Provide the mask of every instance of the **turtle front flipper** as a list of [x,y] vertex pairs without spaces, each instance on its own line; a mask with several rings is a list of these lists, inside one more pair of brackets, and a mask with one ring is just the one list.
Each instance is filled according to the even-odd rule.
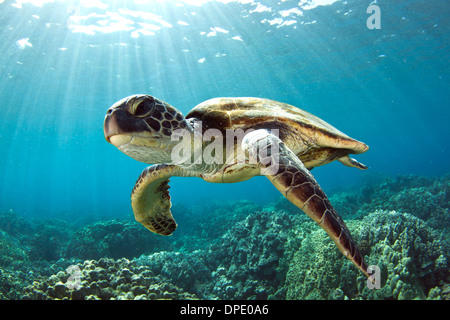
[[131,202],[136,221],[139,222],[152,232],[162,235],[171,235],[177,227],[177,225],[170,211],[171,205],[168,182],[171,176],[189,176],[179,167],[174,165],[158,164],[146,168],[139,177],[132,191],[131,198]]
[[244,138],[242,147],[248,156],[250,161],[257,162],[261,169],[261,174],[266,176],[283,195],[291,202],[303,211],[324,229],[342,253],[357,267],[368,277],[370,277],[367,270],[367,266],[358,248],[352,239],[350,232],[342,219],[332,206],[329,200],[315,179],[304,165],[294,153],[276,136],[271,134],[265,130],[258,130],[249,134]]

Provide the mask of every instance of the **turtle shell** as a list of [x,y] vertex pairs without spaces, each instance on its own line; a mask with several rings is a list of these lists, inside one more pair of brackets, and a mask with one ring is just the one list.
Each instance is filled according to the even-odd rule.
[[343,157],[349,154],[358,154],[369,150],[367,145],[350,137],[316,116],[297,107],[272,100],[259,98],[245,97],[242,98],[216,98],[208,100],[196,106],[187,114],[185,118],[201,121],[203,130],[214,128],[225,133],[227,129],[235,130],[240,129],[245,131],[249,129],[278,129],[279,137],[309,168],[324,164]]

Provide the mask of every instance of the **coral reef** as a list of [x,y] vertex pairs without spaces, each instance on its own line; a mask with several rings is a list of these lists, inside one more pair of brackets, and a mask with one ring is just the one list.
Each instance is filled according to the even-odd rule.
[[18,241],[6,233],[0,230],[0,267],[6,267],[11,265],[20,261],[21,262],[28,261],[28,256]]
[[119,220],[99,221],[77,228],[61,220],[44,220],[36,223],[28,222],[15,214],[0,214],[0,250],[2,254],[0,258],[0,266],[7,266],[9,261],[34,261],[38,260],[55,261],[62,258],[78,258],[86,260],[108,257],[113,259],[137,257],[144,253],[149,253],[162,250],[171,250],[173,245],[171,239],[159,237],[149,232],[135,221]]
[[330,200],[337,210],[345,218],[351,217],[362,218],[369,212],[377,210],[393,210],[399,212],[409,213],[427,222],[431,226],[437,229],[441,229],[450,225],[450,175],[437,178],[430,178],[411,175],[406,176],[399,176],[374,184],[366,184],[357,189],[336,193],[330,196]]
[[19,237],[24,234],[29,234],[33,231],[31,226],[24,218],[17,214],[12,210],[8,212],[0,212],[0,230],[7,233],[12,236]]
[[22,291],[21,280],[16,272],[6,269],[0,268],[0,300],[13,299],[20,299],[22,296]]
[[149,253],[162,250],[171,250],[171,244],[170,239],[158,236],[149,232],[138,223],[133,221],[110,220],[112,221],[101,221],[83,227],[79,229],[71,235],[65,249],[61,255],[64,257],[74,257],[89,260],[97,260],[104,257],[108,257],[113,259],[138,257],[144,253]]
[[6,268],[0,268],[0,299],[12,299],[16,300],[24,298],[24,288],[43,278],[47,278],[57,273],[62,270],[65,270],[68,266],[81,262],[74,259],[60,259],[52,263],[49,263],[44,260],[21,262],[17,262]]
[[220,238],[218,242],[209,246],[206,250],[198,250],[191,253],[183,253],[163,252],[147,256],[142,256],[136,260],[140,264],[148,266],[157,273],[162,275],[187,290],[191,290],[199,297],[209,299],[267,299],[274,296],[283,282],[284,277],[279,274],[280,267],[279,263],[284,254],[285,246],[292,221],[291,217],[285,213],[263,212],[257,212],[247,216],[244,220],[239,222]]
[[393,211],[376,211],[363,219],[363,223],[355,226],[355,233],[365,237],[371,246],[371,253],[367,262],[378,266],[386,279],[386,285],[378,290],[367,291],[364,287],[363,295],[370,299],[391,298],[402,300],[411,299],[422,299],[426,298],[431,288],[442,285],[441,281],[448,280],[450,275],[448,260],[450,256],[450,244],[443,238],[444,234],[440,231],[434,229],[422,220],[412,215]]
[[[381,275],[379,289],[370,289],[364,278],[334,247],[321,230],[312,232],[310,237],[305,238],[299,251],[295,254],[290,266],[286,279],[287,299],[330,299],[346,297],[350,299],[427,299],[431,289],[442,286],[444,281],[448,281],[450,276],[448,261],[450,254],[449,244],[442,240],[442,234],[429,226],[422,220],[409,214],[392,211],[375,211],[360,221],[352,220],[347,223],[352,233],[365,251],[367,263],[378,267]],[[435,288],[431,294],[436,296]]]
[[210,247],[207,258],[210,266],[214,271],[212,280],[216,283],[211,293],[222,299],[266,299],[275,294],[282,280],[278,276],[279,259],[284,255],[285,245],[292,220],[289,215],[281,212],[258,212],[250,215],[244,220],[240,222],[222,237],[220,242]]
[[144,300],[167,299],[197,299],[194,295],[187,293],[172,283],[167,282],[147,267],[141,266],[137,266],[135,263],[124,258],[117,260],[103,258],[97,261],[95,260],[87,260],[82,263],[74,265],[67,269],[40,281],[35,281],[32,285],[28,286],[24,289],[24,299],[43,300],[53,299],[90,300]]
[[182,288],[197,295],[200,299],[204,297],[203,292],[206,284],[210,283],[212,279],[210,267],[206,265],[204,251],[197,250],[192,252],[161,252],[150,255],[144,255],[134,260],[136,264],[147,267],[157,274],[169,280],[170,282],[175,283]]
[[0,299],[396,299],[400,300],[421,299],[450,299],[450,234],[449,195],[450,176],[435,178],[404,176],[366,184],[355,189],[336,192],[329,198],[344,218],[368,264],[373,265],[378,276],[375,289],[368,285],[367,280],[338,250],[327,234],[297,208],[282,198],[262,209],[247,201],[203,204],[189,208],[174,204],[173,213],[180,226],[172,237],[160,237],[149,232],[134,220],[84,221],[88,224],[73,223],[59,219],[37,220],[23,218],[13,212],[0,213]]
[[194,206],[190,209],[180,205],[174,205],[172,209],[173,216],[176,218],[178,225],[177,231],[173,236],[173,241],[174,247],[184,251],[193,251],[199,249],[204,249],[207,245],[217,241],[225,233],[237,223],[241,221],[251,214],[260,210],[260,208],[251,202],[246,200],[238,200],[240,201],[218,202],[209,202]]
[[67,239],[69,239],[72,233],[71,230],[71,226],[66,222],[59,220],[52,221],[45,221],[36,224],[32,233],[28,235],[26,239],[21,241],[26,244],[26,246],[30,260],[38,260],[42,259],[48,261],[55,261],[63,257],[62,253],[67,245]]
[[[61,253],[71,234],[71,226],[65,222],[57,219],[53,220],[47,220],[35,221],[24,218],[11,211],[6,213],[0,213],[0,241],[4,243],[1,245],[2,257],[5,258],[14,253],[15,258],[14,261],[35,261],[40,260],[55,261],[61,258]],[[0,261],[0,266],[5,264]]]

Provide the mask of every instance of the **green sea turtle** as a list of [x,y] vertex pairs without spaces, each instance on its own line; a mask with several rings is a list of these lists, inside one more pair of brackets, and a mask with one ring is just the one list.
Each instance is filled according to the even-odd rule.
[[168,189],[169,178],[173,176],[186,177],[199,177],[209,182],[222,183],[240,182],[258,175],[265,175],[288,200],[302,210],[325,230],[343,254],[369,278],[367,266],[345,223],[335,210],[309,170],[336,160],[347,166],[363,169],[368,168],[348,155],[366,152],[368,145],[351,138],[317,117],[296,107],[268,99],[254,98],[217,98],[206,101],[196,106],[184,117],[180,111],[168,104],[149,95],[134,95],[116,102],[107,112],[104,122],[105,139],[125,154],[139,161],[153,165],[143,170],[132,191],[131,202],[136,220],[153,232],[163,235],[171,235],[177,226],[170,211],[171,204]]

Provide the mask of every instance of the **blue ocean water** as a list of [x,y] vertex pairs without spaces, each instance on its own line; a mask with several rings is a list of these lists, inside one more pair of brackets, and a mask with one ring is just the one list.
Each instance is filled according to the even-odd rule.
[[[372,173],[393,175],[401,174],[439,175],[449,172],[449,62],[449,4],[445,1],[373,1],[380,9],[381,29],[367,28],[369,1],[230,1],[58,1],[0,1],[0,31],[1,35],[0,78],[1,113],[0,208],[32,215],[61,214],[78,215],[130,213],[129,193],[144,165],[122,154],[103,139],[102,122],[106,111],[112,103],[130,94],[147,93],[166,101],[186,113],[195,105],[209,98],[225,96],[252,96],[268,98],[292,104],[317,115],[349,135],[368,144],[371,149],[357,158],[369,166]],[[277,192],[264,177],[233,185],[212,185],[200,180],[173,178],[171,191],[173,202],[192,203],[214,199],[247,199],[263,203],[279,197]],[[354,183],[365,173],[335,163],[314,170],[314,174],[325,190]]]
[[[324,190],[329,193],[354,185],[365,186],[355,197],[350,193],[334,200],[339,212],[357,211],[355,201],[371,219],[383,226],[395,223],[415,232],[419,238],[414,261],[428,297],[448,295],[448,288],[440,292],[431,290],[448,277],[447,242],[422,225],[412,217],[393,212],[383,219],[372,213],[376,208],[369,200],[389,199],[383,209],[402,210],[428,221],[430,228],[443,229],[448,221],[448,180],[438,178],[450,174],[450,122],[450,5],[444,0],[365,1],[343,0],[124,0],[120,1],[0,0],[0,201],[0,214],[12,212],[23,218],[53,218],[55,224],[42,225],[42,236],[26,227],[15,234],[16,215],[0,217],[0,267],[14,265],[9,259],[15,257],[18,271],[21,261],[45,259],[52,260],[78,254],[85,259],[98,259],[88,255],[91,247],[107,256],[97,241],[91,243],[86,229],[79,240],[75,229],[70,231],[70,251],[59,237],[65,237],[55,216],[71,222],[84,218],[133,218],[129,195],[138,176],[147,165],[133,160],[104,140],[103,123],[106,112],[114,102],[132,94],[149,94],[167,102],[186,114],[196,105],[210,98],[251,96],[271,99],[295,105],[318,116],[350,136],[369,145],[369,151],[354,158],[370,167],[365,172],[335,162],[311,171]],[[197,178],[172,178],[170,191],[176,219],[192,230],[197,222],[203,226],[218,220],[206,236],[192,242],[218,237],[239,218],[247,217],[229,238],[225,238],[220,249],[234,248],[235,234],[242,235],[242,229],[248,230],[260,246],[244,249],[265,259],[263,267],[271,261],[264,253],[277,251],[289,224],[296,222],[288,214],[254,216],[255,208],[247,202],[237,206],[231,200],[247,200],[255,204],[288,211],[289,207],[279,202],[280,194],[264,176],[234,184],[211,184]],[[179,238],[170,243],[156,236],[148,242],[166,253],[175,264],[187,263],[187,276],[177,282],[184,289],[194,287],[199,297],[248,298],[233,292],[214,292],[212,282],[207,285],[186,280],[193,269],[200,279],[220,278],[224,267],[216,261],[205,263],[214,272],[202,275],[204,257],[170,252]],[[107,221],[96,230],[107,230],[103,236],[118,234],[119,240],[104,240],[117,251],[112,256],[139,251],[148,232],[139,225],[141,233],[133,239],[134,226]],[[215,216],[206,224],[201,213],[230,212],[230,221],[224,224]],[[270,226],[271,240],[255,230],[258,219]],[[157,270],[165,259],[154,256],[140,262]],[[373,187],[367,182],[389,177],[395,179],[384,187]],[[291,295],[275,294],[278,298],[304,297],[290,288]],[[233,279],[238,261],[233,260],[227,274]],[[274,281],[267,272],[276,268],[272,265],[263,274],[263,280]],[[411,297],[427,297],[405,286]],[[0,281],[0,299],[9,286]],[[29,248],[42,248],[48,251],[41,256]],[[372,20],[374,12],[368,6],[379,8],[379,15]],[[400,238],[406,248],[413,240]],[[389,273],[401,275],[409,279],[400,269]],[[13,243],[23,243],[23,253]],[[380,28],[368,28],[375,20]],[[417,178],[394,178],[416,174]],[[222,209],[209,204],[221,202]],[[345,292],[347,296],[356,297],[355,292]],[[219,260],[224,251],[216,249]],[[378,247],[380,238],[371,240]],[[295,262],[288,271],[295,273]],[[400,287],[394,297],[400,299]],[[271,251],[262,245],[272,244]],[[49,234],[55,237],[44,241]]]

